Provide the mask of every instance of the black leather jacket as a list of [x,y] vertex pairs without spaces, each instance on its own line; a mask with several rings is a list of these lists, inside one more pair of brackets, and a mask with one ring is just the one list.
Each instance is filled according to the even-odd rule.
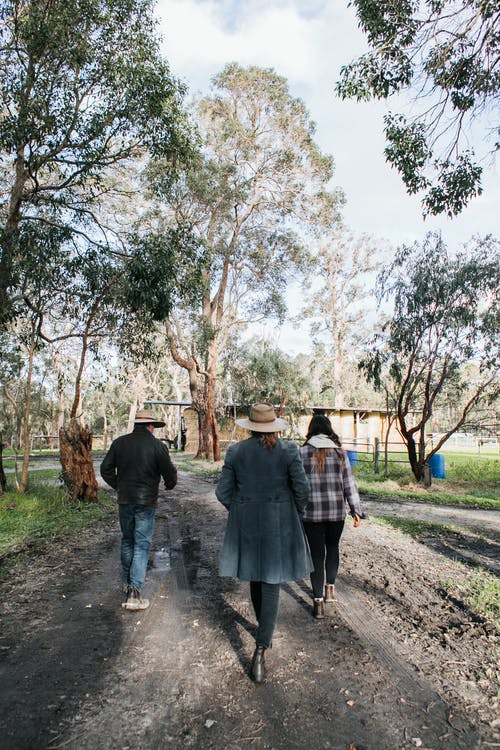
[[136,425],[133,432],[122,436],[114,440],[100,467],[100,473],[105,482],[117,490],[119,504],[157,505],[160,479],[163,478],[166,489],[171,489],[177,484],[177,470],[170,459],[168,448],[150,432],[145,425]]

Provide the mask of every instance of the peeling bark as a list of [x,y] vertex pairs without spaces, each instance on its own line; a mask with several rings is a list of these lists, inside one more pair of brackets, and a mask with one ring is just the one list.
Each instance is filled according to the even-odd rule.
[[64,482],[68,492],[68,496],[71,501],[98,502],[98,485],[94,471],[92,453],[92,434],[89,428],[83,426],[75,419],[71,419],[69,423],[62,427],[59,434],[60,440],[60,457]]

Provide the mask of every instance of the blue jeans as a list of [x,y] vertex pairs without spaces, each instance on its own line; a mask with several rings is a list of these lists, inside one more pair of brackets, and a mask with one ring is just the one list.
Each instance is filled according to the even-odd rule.
[[122,582],[141,591],[144,582],[152,539],[156,509],[155,506],[145,506],[137,504],[119,505],[119,516],[122,535],[121,548]]

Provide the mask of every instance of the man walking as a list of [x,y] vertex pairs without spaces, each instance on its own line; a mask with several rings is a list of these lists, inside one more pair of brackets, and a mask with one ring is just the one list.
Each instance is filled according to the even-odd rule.
[[126,597],[122,607],[128,610],[141,610],[149,607],[149,601],[141,596],[153,534],[160,479],[163,478],[166,490],[172,489],[177,484],[177,471],[170,458],[168,450],[164,444],[153,435],[154,428],[164,426],[165,422],[158,420],[149,412],[143,410],[137,412],[132,433],[120,437],[114,440],[100,467],[101,475],[105,482],[117,491],[120,524],[122,536],[121,547],[122,582]]

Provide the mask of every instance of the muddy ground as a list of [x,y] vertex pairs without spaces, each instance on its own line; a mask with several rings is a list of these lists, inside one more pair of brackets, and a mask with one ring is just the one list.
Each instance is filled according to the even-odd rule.
[[117,521],[91,530],[69,545],[55,544],[47,554],[18,564],[16,578],[2,586],[0,608],[0,746],[5,750],[163,748],[361,750],[470,750],[500,747],[497,690],[498,638],[493,627],[459,599],[448,596],[442,582],[459,579],[480,565],[497,572],[500,514],[431,508],[366,501],[365,508],[370,515],[419,514],[428,521],[453,514],[457,533],[440,540],[433,536],[416,541],[367,520],[357,531],[348,523],[343,538],[338,597],[321,622],[312,619],[309,581],[284,584],[277,632],[267,658],[269,673],[266,683],[256,686],[248,677],[255,628],[246,584],[217,577],[217,560],[227,513],[214,498],[213,483],[182,472],[177,488],[161,497],[145,594],[153,601],[149,610],[134,614],[120,609],[119,537]]

